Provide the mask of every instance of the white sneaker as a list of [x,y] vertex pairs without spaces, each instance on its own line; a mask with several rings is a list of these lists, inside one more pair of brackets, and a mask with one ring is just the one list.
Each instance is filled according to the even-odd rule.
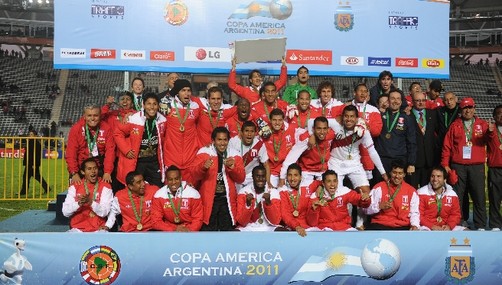
[[501,231],[501,229],[499,228],[492,228],[491,231]]
[[479,228],[476,230],[481,231],[485,231],[485,229],[483,228]]

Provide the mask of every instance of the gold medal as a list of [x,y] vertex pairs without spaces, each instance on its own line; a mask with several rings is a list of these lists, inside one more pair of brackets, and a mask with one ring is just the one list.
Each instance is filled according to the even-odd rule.
[[352,160],[352,157],[350,153],[347,158],[349,159],[347,160]]
[[179,217],[177,215],[174,219],[174,223],[179,224],[181,221]]
[[138,223],[136,229],[139,231],[141,231],[143,228],[142,224],[140,223]]
[[467,146],[472,147],[472,145],[473,145],[471,141],[468,141],[466,144]]
[[294,210],[292,214],[293,214],[294,217],[298,217],[299,215],[299,214],[298,210]]
[[183,124],[181,124],[179,130],[181,131],[179,132],[184,132],[185,130],[185,128]]
[[320,200],[319,205],[322,206],[326,206],[327,202],[327,201],[323,199],[324,200]]
[[278,156],[275,156],[274,159],[275,162],[278,162],[279,160]]
[[391,134],[389,133],[388,132],[385,136],[386,139],[390,139],[391,138]]
[[258,221],[259,224],[263,224],[264,221],[263,218],[259,218]]
[[90,217],[92,218],[96,216],[94,212],[92,210],[89,214]]
[[502,143],[500,146],[499,144],[499,149],[502,150]]
[[437,218],[437,222],[440,223],[442,222],[442,219],[439,215]]

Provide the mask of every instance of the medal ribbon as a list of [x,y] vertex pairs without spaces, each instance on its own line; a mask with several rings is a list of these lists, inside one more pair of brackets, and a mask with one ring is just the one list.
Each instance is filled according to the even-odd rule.
[[96,145],[97,139],[99,132],[99,128],[96,129],[94,136],[91,137],[90,131],[87,124],[85,126],[85,131],[87,144],[89,149],[89,157],[93,157],[92,153]]
[[[95,201],[96,199],[97,194],[98,190],[97,192],[99,182],[97,181],[95,184],[93,191],[93,197],[92,201]],[[84,182],[84,187],[86,195],[90,195],[88,194],[90,193],[87,185],[87,182]]]
[[310,116],[311,110],[309,109],[307,114],[307,118],[305,122],[304,126],[302,126],[300,117],[300,113],[297,118],[297,122],[299,127],[302,128],[306,129],[308,124],[309,119],[310,121]]
[[498,126],[495,126],[497,134],[497,135],[500,145],[502,145],[502,136],[499,130]]
[[222,109],[218,110],[217,115],[216,122],[213,123],[213,121],[211,108],[209,105],[208,114],[210,122],[210,123],[213,129],[217,127],[218,123],[220,120],[222,113]]
[[[400,184],[395,191],[391,196],[389,200],[389,202],[393,202],[393,201],[397,195],[401,188],[402,184]],[[390,193],[390,189],[391,191],[390,184],[391,183],[387,183],[388,189],[389,195]]]
[[140,206],[139,215],[136,206],[136,205],[132,196],[132,192],[129,190],[128,189],[128,194],[131,204],[134,214],[135,218],[138,223],[141,223],[142,216],[143,204],[144,196],[141,196],[140,199]]
[[176,100],[173,100],[178,120],[182,126],[183,126],[185,122],[187,119],[190,109],[190,102],[188,103],[185,114],[183,120],[180,119],[181,117],[179,110],[176,103]]
[[[356,134],[354,131],[352,135],[352,139],[348,152],[349,156],[351,156],[351,152],[353,148],[353,143],[355,142],[356,138]],[[345,127],[344,129],[344,133],[345,137],[347,137],[347,133]]]
[[441,195],[437,195],[436,193],[435,197],[437,208],[437,216],[439,217],[441,212],[442,204],[442,193]]
[[466,142],[470,142],[471,140],[474,127],[474,119],[471,119],[471,125],[470,129],[468,129],[465,123],[465,120],[463,123],[464,130],[466,138]]
[[280,150],[280,148],[282,144],[283,139],[284,131],[281,131],[281,137],[278,144],[276,143],[275,138],[274,136],[273,141],[273,146],[275,155],[276,157],[280,156],[278,154]]
[[391,133],[395,126],[398,118],[399,118],[400,114],[399,110],[398,112],[397,112],[395,117],[392,123],[392,125],[388,125],[390,124],[390,115],[388,110],[386,113],[386,121],[387,133]]
[[151,140],[153,133],[153,131],[155,127],[155,120],[154,118],[149,126],[149,122],[148,118],[145,123],[147,132],[148,139],[148,143],[149,145],[151,144]]
[[[178,206],[177,208],[174,202],[175,202],[172,196],[172,193],[169,192],[168,195],[170,202],[170,204],[172,208],[175,215],[176,216],[178,217],[180,213],[181,207],[181,201],[179,201]],[[181,199],[183,188],[180,186],[177,190],[174,196],[175,199],[177,197],[175,196],[180,196],[180,200]],[[179,192],[180,190],[181,188],[181,192]],[[181,194],[178,194],[179,193]]]
[[321,167],[324,166],[326,155],[326,148],[327,150],[326,146],[323,150],[323,152],[321,156],[320,146],[319,148],[319,143],[317,143],[316,146],[317,151],[320,157],[321,165]]
[[297,196],[295,197],[291,194],[292,190],[291,192],[290,190],[289,197],[293,206],[294,210],[297,210],[299,200],[301,193],[301,188],[300,186],[297,192]]

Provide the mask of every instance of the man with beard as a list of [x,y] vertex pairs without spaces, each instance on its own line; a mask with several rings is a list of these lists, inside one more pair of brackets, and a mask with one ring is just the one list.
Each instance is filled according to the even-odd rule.
[[159,106],[159,100],[156,94],[152,93],[148,93],[144,95],[143,110],[130,116],[127,123],[119,125],[115,131],[114,136],[119,152],[119,159],[117,173],[117,179],[124,184],[127,173],[136,170],[143,174],[146,181],[159,187],[163,187],[164,175],[164,150],[163,146],[164,142],[167,122],[165,117],[158,112]]
[[104,226],[112,204],[113,194],[110,185],[99,178],[98,173],[98,167],[96,161],[92,158],[87,158],[81,164],[79,173],[84,179],[79,183],[72,183],[68,189],[68,193],[63,204],[62,211],[63,215],[70,218],[70,232],[93,232],[98,231]]
[[203,101],[205,98],[199,98],[202,105],[202,111],[199,119],[197,125],[199,146],[205,146],[211,143],[211,133],[213,129],[219,126],[221,127],[225,125],[226,120],[235,113],[235,110],[231,110],[232,106],[227,104],[223,104],[223,92],[221,88],[217,87],[211,87],[208,91],[208,96],[206,105]]
[[310,206],[307,212],[307,223],[312,227],[317,227],[322,230],[327,231],[357,231],[351,225],[351,217],[348,211],[348,204],[363,208],[370,206],[371,200],[368,193],[364,193],[360,194],[342,185],[339,181],[336,172],[332,170],[328,170],[322,174],[322,181],[314,181],[310,186],[312,194],[310,198]]
[[254,168],[262,163],[266,171],[266,180],[270,187],[270,168],[268,162],[269,159],[266,148],[262,140],[256,136],[257,132],[257,127],[252,121],[247,121],[242,124],[240,136],[236,136],[230,139],[228,147],[239,153],[243,160],[246,174],[246,180],[241,184],[237,184],[237,190],[239,190],[243,187],[251,183],[253,180],[251,173]]
[[295,105],[297,104],[298,95],[300,91],[305,90],[310,94],[310,99],[316,99],[317,97],[316,91],[308,85],[309,75],[309,71],[307,67],[301,66],[297,71],[297,83],[293,85],[288,86],[284,91],[282,99],[290,104]]
[[437,166],[432,169],[430,177],[430,183],[417,190],[420,202],[419,205],[421,230],[431,231],[437,231],[464,230],[465,228],[457,225],[460,223],[461,217],[460,206],[458,196],[450,185],[446,184],[446,170],[441,166]]
[[311,101],[311,97],[307,90],[301,90],[298,94],[298,102],[296,106],[291,106],[293,105],[288,106],[287,115],[289,124],[297,128],[307,129],[309,120],[317,118],[320,114],[317,109],[311,107],[310,105]]
[[415,189],[404,181],[405,172],[403,163],[399,161],[393,161],[391,165],[390,177],[389,182],[383,181],[375,185],[371,191],[371,205],[363,210],[367,215],[371,215],[371,223],[365,228],[368,230],[419,230],[420,225],[419,198]]
[[317,94],[320,94],[318,99],[311,100],[311,106],[316,109],[318,114],[329,119],[334,118],[341,114],[342,110],[343,110],[344,104],[338,100],[334,98],[334,87],[332,83],[328,81],[323,81],[325,82],[320,83],[317,89]]
[[201,195],[204,211],[203,225],[201,230],[206,231],[233,231],[236,224],[237,196],[236,183],[243,183],[245,179],[245,172],[242,159],[237,152],[232,149],[228,149],[229,133],[227,129],[223,127],[218,127],[213,130],[211,137],[213,142],[210,146],[202,147],[198,152],[195,160],[191,168],[192,174],[195,181],[200,183],[199,192]]
[[181,170],[177,167],[173,165],[166,169],[166,185],[164,186],[155,193],[152,212],[152,218],[153,229],[163,231],[180,232],[199,231],[203,223],[203,206],[199,192],[184,181],[182,181]]
[[71,128],[68,135],[68,142],[66,150],[66,161],[71,181],[78,184],[81,183],[79,172],[79,168],[82,162],[88,158],[94,158],[98,166],[100,173],[103,173],[103,182],[112,183],[111,174],[114,168],[115,152],[115,143],[113,139],[113,131],[107,123],[101,121],[101,116],[100,107],[96,105],[89,105],[84,108],[83,117],[76,123]]
[[252,170],[252,184],[250,184],[240,190],[237,199],[237,215],[236,220],[240,226],[239,231],[275,231],[281,220],[280,209],[280,196],[278,190],[274,188],[270,188],[266,186],[266,175],[267,171],[263,165],[257,165]]
[[[454,169],[458,176],[459,180],[455,187],[455,190],[460,200],[462,210],[464,210],[463,200],[465,191],[469,193],[473,202],[474,223],[474,227],[479,230],[485,230],[486,222],[485,170],[486,150],[486,133],[488,129],[488,123],[485,121],[475,116],[475,104],[472,98],[467,97],[462,99],[459,106],[461,110],[461,117],[456,119],[451,125],[444,139],[441,164],[449,172]],[[464,221],[468,220],[467,211],[462,211]]]
[[149,231],[153,225],[151,217],[152,213],[152,203],[154,195],[159,187],[145,183],[143,176],[139,171],[131,171],[126,176],[126,181],[127,187],[117,192],[112,202],[110,213],[108,215],[106,223],[103,229],[107,231],[113,227],[116,221],[116,216],[121,214],[123,222],[119,230],[122,232],[134,232]]

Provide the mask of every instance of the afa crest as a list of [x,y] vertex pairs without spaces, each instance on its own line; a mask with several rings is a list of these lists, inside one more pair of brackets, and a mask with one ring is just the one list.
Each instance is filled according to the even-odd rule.
[[340,31],[349,32],[347,31],[353,30],[352,29],[354,25],[354,15],[351,7],[348,1],[344,6],[342,2],[339,2],[339,6],[338,6],[334,15],[334,20],[335,28]]
[[469,239],[465,238],[463,245],[457,245],[457,240],[452,237],[448,252],[448,256],[445,260],[445,269],[444,271],[449,280],[456,283],[461,284],[467,283],[473,280],[475,272],[475,261],[472,255],[472,250]]

